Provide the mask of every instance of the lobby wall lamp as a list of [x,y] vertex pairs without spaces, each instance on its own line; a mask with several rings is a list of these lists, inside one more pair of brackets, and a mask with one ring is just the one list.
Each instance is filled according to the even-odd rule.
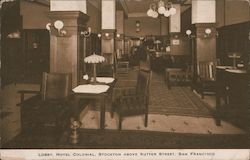
[[109,37],[109,33],[105,33],[105,37]]
[[58,34],[58,36],[65,36],[67,34],[66,30],[63,30],[64,25],[63,21],[59,20],[57,20],[54,22],[54,26],[52,26],[52,24],[51,23],[47,23],[46,25],[46,29],[51,33],[51,27],[54,27],[56,30],[57,28]]
[[97,35],[99,39],[100,39],[102,35],[100,33]]
[[136,27],[136,31],[137,33],[140,32],[140,27],[141,25],[139,20],[137,20],[135,25]]
[[86,38],[90,36],[91,34],[91,27],[88,27],[87,30],[83,31],[82,30],[80,34]]
[[206,28],[204,32],[205,32],[204,38],[206,38],[210,37],[211,33],[212,32],[210,28]]
[[190,30],[186,30],[186,35],[188,35],[188,38],[193,39],[191,38],[195,38],[195,35],[192,35],[192,31]]

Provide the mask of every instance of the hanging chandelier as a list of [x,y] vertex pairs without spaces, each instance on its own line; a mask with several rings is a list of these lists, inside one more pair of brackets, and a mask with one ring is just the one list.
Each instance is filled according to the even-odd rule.
[[176,10],[173,6],[172,2],[168,2],[168,0],[165,4],[163,0],[161,0],[157,3],[151,3],[150,6],[149,10],[147,11],[147,15],[150,17],[156,18],[160,15],[165,15],[163,16],[168,17],[176,14]]

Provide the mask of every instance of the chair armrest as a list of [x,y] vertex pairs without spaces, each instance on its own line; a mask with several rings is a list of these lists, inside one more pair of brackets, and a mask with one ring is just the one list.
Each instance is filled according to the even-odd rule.
[[40,92],[41,91],[28,90],[20,90],[16,93],[25,94],[39,94]]
[[40,91],[28,90],[18,90],[20,91],[16,92],[20,94],[20,98],[21,104],[24,100],[24,95],[26,94],[30,94],[39,95],[40,93]]

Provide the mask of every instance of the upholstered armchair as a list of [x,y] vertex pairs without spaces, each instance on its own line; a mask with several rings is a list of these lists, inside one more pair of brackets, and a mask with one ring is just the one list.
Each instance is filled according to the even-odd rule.
[[[56,142],[60,136],[63,132],[63,131],[70,121],[71,114],[69,105],[71,97],[71,85],[72,87],[71,78],[71,74],[61,73],[43,73],[43,78],[40,91],[22,90],[17,92],[21,94],[21,103],[17,105],[21,107],[22,131],[24,131],[27,129],[42,129],[49,128],[53,127],[55,132]],[[26,94],[33,94],[36,95],[26,100],[23,99]]]
[[140,115],[145,114],[145,127],[147,127],[148,119],[148,114],[149,94],[151,77],[152,73],[148,70],[139,70],[137,80],[137,84],[135,89],[134,92],[130,90],[129,92],[123,91],[123,92],[127,94],[123,95],[122,95],[116,99],[115,100],[112,109],[119,114],[119,130],[121,130],[122,126],[122,122],[123,118],[127,116]]

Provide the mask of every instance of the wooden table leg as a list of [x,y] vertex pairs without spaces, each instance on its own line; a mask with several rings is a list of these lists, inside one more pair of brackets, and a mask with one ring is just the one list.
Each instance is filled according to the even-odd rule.
[[220,91],[218,91],[219,89],[216,91],[216,124],[217,126],[221,126],[221,118],[220,115],[221,117],[220,113],[220,109],[221,105],[220,100]]
[[102,100],[101,108],[100,115],[100,129],[105,129],[105,104],[106,106],[105,101],[105,97],[106,99],[105,95]]

